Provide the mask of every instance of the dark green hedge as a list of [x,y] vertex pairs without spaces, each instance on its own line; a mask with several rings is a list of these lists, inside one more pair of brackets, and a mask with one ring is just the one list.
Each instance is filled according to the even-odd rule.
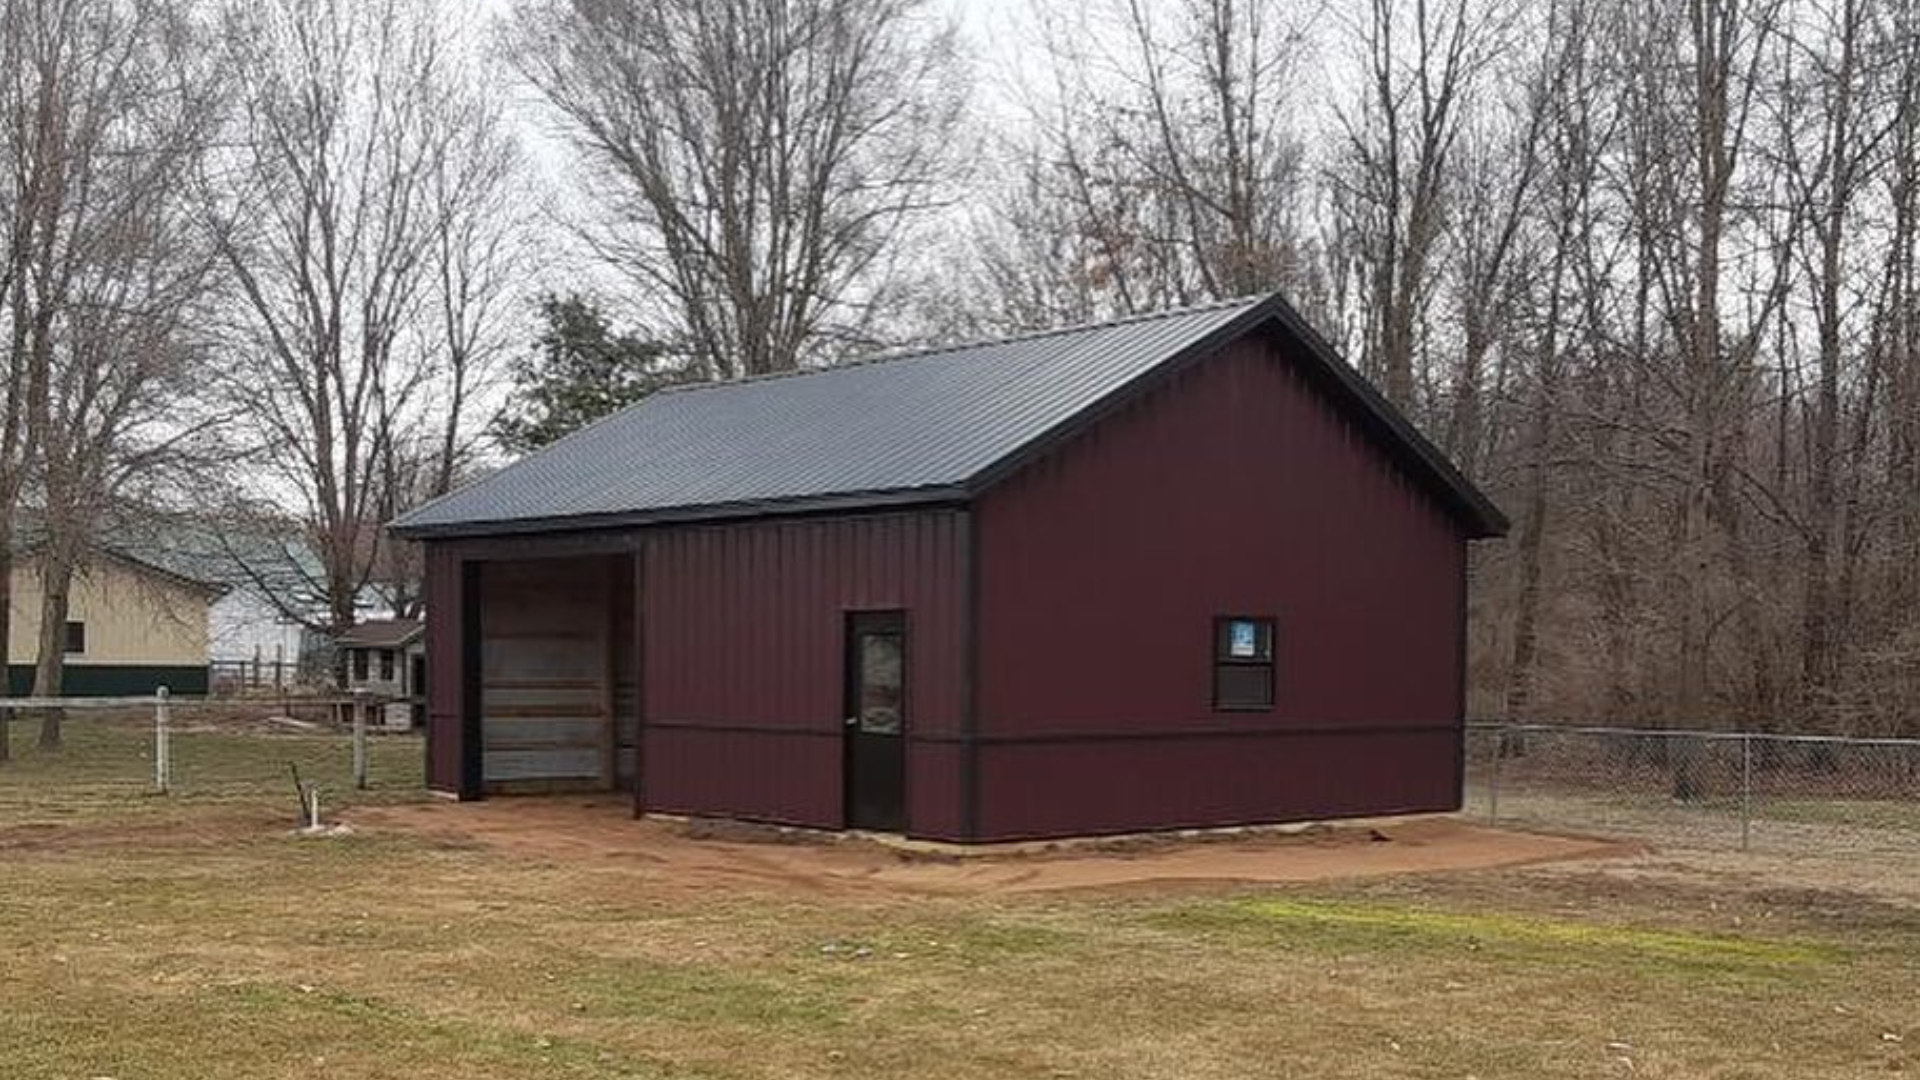
[[[69,664],[64,671],[63,696],[126,696],[151,694],[162,684],[175,696],[204,696],[209,690],[209,672],[206,666],[137,665],[93,665]],[[30,664],[13,664],[8,668],[8,692],[10,696],[27,696],[31,693],[34,669]]]

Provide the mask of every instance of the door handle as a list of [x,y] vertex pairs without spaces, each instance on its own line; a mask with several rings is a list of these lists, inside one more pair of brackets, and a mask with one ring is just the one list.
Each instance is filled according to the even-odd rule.
[[844,719],[844,725],[847,727],[857,727],[859,723],[859,718],[856,716],[849,716]]

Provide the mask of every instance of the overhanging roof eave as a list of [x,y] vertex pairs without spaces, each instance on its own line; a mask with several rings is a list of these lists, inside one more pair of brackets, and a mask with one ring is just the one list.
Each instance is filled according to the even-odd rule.
[[389,532],[403,539],[423,541],[534,536],[543,534],[592,532],[665,526],[830,513],[855,513],[968,502],[970,494],[960,486],[942,486],[858,492],[767,500],[746,500],[737,502],[598,514],[566,515],[415,525],[388,524]]

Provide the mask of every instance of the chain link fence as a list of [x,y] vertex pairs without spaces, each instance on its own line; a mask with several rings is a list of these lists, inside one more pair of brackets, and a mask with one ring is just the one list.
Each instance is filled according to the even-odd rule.
[[[163,693],[152,697],[31,699],[0,697],[0,821],[83,816],[89,809],[122,808],[144,798],[152,805],[212,802],[295,801],[295,774],[303,786],[319,789],[328,804],[419,795],[424,785],[424,740],[418,733],[387,730],[381,722],[385,703],[365,696],[296,696],[257,699],[171,698]],[[58,743],[48,744],[49,719],[58,727]]]
[[1470,722],[1468,729],[1465,813],[1490,821],[1649,840],[1666,845],[1796,854],[1920,858],[1920,740],[1879,739]]

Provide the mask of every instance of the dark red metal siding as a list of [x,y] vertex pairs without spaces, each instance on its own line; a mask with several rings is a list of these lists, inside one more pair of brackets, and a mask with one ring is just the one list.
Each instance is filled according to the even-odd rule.
[[[1199,363],[987,494],[975,508],[980,577],[978,699],[980,838],[1082,833],[1450,808],[1457,802],[1463,541],[1455,525],[1272,344],[1249,339]],[[1215,713],[1211,707],[1211,629],[1217,615],[1271,615],[1277,619],[1276,707],[1269,713]]]
[[952,835],[958,824],[960,772],[954,745],[962,730],[965,514],[943,511],[751,522],[660,530],[648,536],[641,587],[645,648],[642,800],[648,810],[733,816],[831,828],[842,825],[842,734],[845,616],[849,611],[902,609],[908,619],[909,830],[918,835]]
[[428,745],[427,784],[432,791],[459,793],[463,744],[461,705],[463,697],[464,657],[462,634],[465,598],[462,594],[461,561],[457,553],[445,545],[428,543],[425,549],[425,646],[429,660],[427,698]]

